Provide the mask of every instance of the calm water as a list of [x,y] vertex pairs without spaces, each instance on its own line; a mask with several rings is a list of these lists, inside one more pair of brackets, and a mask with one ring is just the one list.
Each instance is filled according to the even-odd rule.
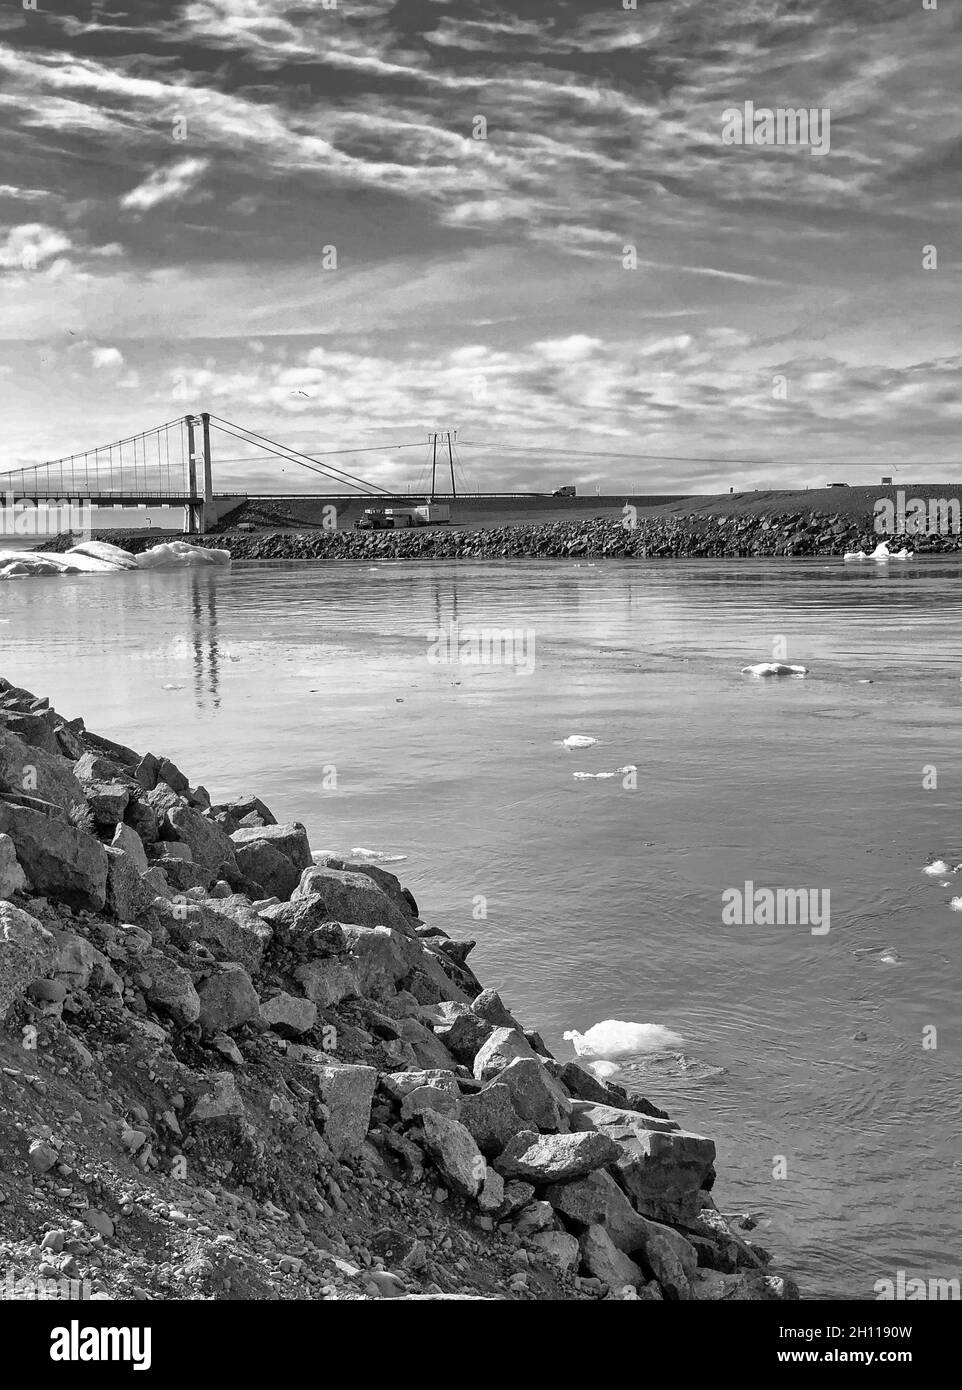
[[[962,1187],[959,995],[962,916],[948,906],[961,887],[920,872],[936,856],[956,863],[962,769],[962,565],[955,561],[892,563],[889,567],[783,560],[777,562],[249,565],[220,573],[145,573],[12,582],[0,588],[0,671],[111,737],[170,754],[218,798],[253,788],[282,819],[303,819],[316,850],[365,848],[408,857],[395,866],[429,920],[479,941],[471,964],[562,1057],[572,1054],[561,1033],[609,1019],[665,1024],[683,1036],[685,1061],[636,1059],[625,1072],[678,1118],[717,1139],[720,1208],[759,1213],[762,1238],[810,1296],[872,1298],[877,1278],[959,1275]],[[723,926],[721,892],[744,883],[831,890],[831,932],[816,937],[804,926]],[[427,631],[452,622],[534,631],[535,671],[429,662]],[[788,659],[811,668],[806,680],[756,682],[738,673],[745,663],[769,659],[780,636]],[[637,786],[572,776],[637,765]],[[570,753],[559,741],[573,732],[598,738],[595,747]],[[935,766],[938,789],[923,788],[924,768]],[[938,1048],[923,1048],[923,1030],[935,1026]],[[472,917],[479,895],[486,899],[487,919]]]

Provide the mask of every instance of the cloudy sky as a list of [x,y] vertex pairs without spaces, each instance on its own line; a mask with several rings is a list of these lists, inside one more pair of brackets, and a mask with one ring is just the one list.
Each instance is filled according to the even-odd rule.
[[[962,26],[953,0],[810,0],[512,0],[35,0],[5,0],[0,10],[0,334],[1,467],[20,466],[116,438],[194,410],[206,409],[311,453],[423,441],[431,428],[460,427],[462,467],[472,487],[705,490],[845,479],[869,482],[899,463],[943,462],[914,476],[961,477],[962,359],[960,274],[962,113],[958,97]],[[724,144],[724,111],[744,105],[828,109],[830,149]],[[339,457],[339,463],[394,488],[418,482],[425,448]],[[290,490],[312,478],[258,461],[224,466],[215,483]]]

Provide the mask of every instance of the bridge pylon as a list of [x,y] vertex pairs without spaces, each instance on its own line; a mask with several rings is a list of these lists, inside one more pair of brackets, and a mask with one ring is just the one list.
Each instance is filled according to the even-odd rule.
[[[189,497],[185,505],[187,528],[188,534],[206,534],[209,522],[214,519],[210,427],[210,416],[207,411],[197,415],[186,415],[184,420],[188,442],[188,471]],[[197,466],[199,461],[203,466],[203,492],[199,494]],[[200,448],[197,443],[198,427],[200,432]]]

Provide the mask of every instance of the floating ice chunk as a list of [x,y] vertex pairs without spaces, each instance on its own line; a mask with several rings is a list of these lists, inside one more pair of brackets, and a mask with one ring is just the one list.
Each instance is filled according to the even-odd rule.
[[807,668],[802,665],[794,665],[777,662],[763,662],[741,668],[741,674],[749,674],[756,677],[804,677],[807,673]]
[[901,962],[902,958],[900,954],[894,949],[888,948],[880,953],[878,958],[881,963],[888,964],[897,964]]
[[911,558],[913,553],[904,547],[899,551],[891,552],[884,541],[880,541],[873,552],[864,558],[872,559],[878,561],[886,561],[892,558],[904,559]]
[[83,556],[98,561],[105,569],[130,570],[138,568],[136,557],[120,547],[104,542],[90,540],[73,547],[66,554],[73,556]]
[[952,910],[958,911],[962,911],[962,896],[959,896],[952,898],[949,905]]
[[649,1053],[682,1046],[683,1039],[662,1025],[606,1020],[595,1025],[583,1034],[571,1029],[563,1034],[564,1039],[571,1041],[578,1055],[593,1058],[610,1058],[638,1053]]
[[950,872],[950,868],[944,860],[939,859],[928,865],[924,866],[923,872],[932,875],[942,875]]
[[588,1063],[588,1069],[600,1080],[605,1080],[618,1073],[620,1069],[618,1065],[612,1061],[602,1060],[597,1060]]
[[354,856],[374,861],[390,863],[395,862],[402,862],[408,858],[403,854],[393,854],[363,847],[353,847],[349,853]]
[[856,552],[846,552],[843,557],[843,561],[859,561],[869,558],[867,554],[863,549]]
[[598,740],[594,737],[583,735],[574,734],[566,737],[562,742],[565,747],[570,749],[577,748],[586,748],[596,744]]
[[594,773],[579,771],[573,772],[573,778],[577,780],[589,780],[610,779],[620,775],[637,771],[636,765],[627,765],[613,771],[606,771]]
[[139,569],[147,569],[168,567],[230,565],[231,557],[229,551],[195,546],[183,541],[173,541],[160,544],[135,557]]

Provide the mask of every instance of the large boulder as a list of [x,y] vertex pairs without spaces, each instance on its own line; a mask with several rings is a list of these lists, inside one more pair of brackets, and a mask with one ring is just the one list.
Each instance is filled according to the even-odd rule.
[[198,1020],[206,1033],[228,1032],[259,1016],[260,1002],[249,975],[240,964],[230,963],[217,967],[200,984],[197,990],[200,1002],[200,1010]]
[[545,1197],[569,1224],[582,1231],[593,1225],[603,1226],[616,1246],[625,1253],[631,1254],[643,1245],[648,1223],[632,1207],[624,1193],[610,1173],[602,1168],[576,1181],[554,1185],[546,1190]]
[[129,857],[140,874],[147,872],[149,865],[143,842],[138,834],[129,826],[125,824],[117,824],[111,844],[111,848],[123,850]]
[[527,1127],[514,1107],[511,1093],[508,1088],[495,1082],[487,1086],[480,1092],[463,1096],[461,1106],[461,1121],[470,1132],[481,1150],[490,1158],[496,1158],[514,1136]]
[[144,996],[155,1009],[171,1018],[174,1023],[183,1026],[196,1022],[200,1015],[200,1000],[190,973],[158,950],[147,954],[142,962]]
[[194,862],[211,871],[220,871],[225,864],[236,868],[235,846],[222,829],[191,806],[182,795],[178,795],[167,784],[161,783],[143,798],[157,813],[162,826],[169,829],[171,838],[188,845]]
[[8,835],[15,845],[18,859],[37,895],[64,902],[71,906],[101,911],[106,903],[107,873],[107,855],[102,845],[92,836],[63,821],[52,818],[30,808],[0,801],[0,833]]
[[486,1170],[485,1162],[473,1137],[463,1124],[442,1114],[428,1110],[421,1115],[424,1147],[431,1156],[448,1186],[461,1195],[471,1198],[476,1197],[484,1181]]
[[456,1060],[466,1066],[471,1067],[479,1050],[494,1031],[495,1025],[476,1015],[469,1006],[461,1005],[453,1016],[436,1026],[435,1030],[443,1040],[445,1045]]
[[618,1144],[597,1132],[541,1135],[529,1130],[514,1135],[493,1165],[505,1176],[526,1179],[536,1184],[548,1184],[573,1181],[609,1164],[619,1156]]
[[85,805],[84,791],[69,762],[63,757],[27,743],[7,728],[0,726],[0,795],[5,791],[32,796],[55,804],[68,815],[81,810]]
[[306,830],[300,822],[281,825],[273,824],[236,829],[231,836],[239,868],[252,879],[262,884],[269,893],[286,900],[297,889],[302,873],[310,868],[313,862]]
[[125,850],[112,846],[106,847],[108,866],[106,901],[107,910],[120,922],[137,923],[151,910],[155,894],[144,882],[133,858]]
[[413,933],[409,918],[397,908],[385,892],[366,874],[336,870],[313,864],[303,872],[291,899],[302,899],[314,896],[322,898],[331,919],[370,928],[381,927],[392,928],[402,935],[410,937]]
[[332,1061],[311,1065],[310,1070],[314,1078],[319,1097],[327,1112],[323,1125],[323,1136],[336,1159],[355,1156],[359,1153],[370,1125],[371,1104],[377,1079],[377,1070],[372,1067]]
[[367,875],[389,897],[392,902],[406,918],[417,919],[417,907],[409,891],[402,887],[397,876],[380,866],[358,859],[346,860],[331,854],[326,853],[317,855],[314,861],[318,867]]
[[295,968],[294,977],[300,985],[307,999],[313,1001],[320,1009],[333,1007],[343,1000],[358,997],[363,993],[356,964],[351,960],[332,956],[310,960]]
[[118,995],[122,994],[122,982],[105,955],[87,938],[75,932],[54,930],[56,949],[50,968],[53,977],[64,983],[71,992],[91,988],[110,991]]
[[526,1123],[525,1127],[554,1132],[568,1128],[567,1116],[570,1105],[561,1088],[550,1075],[541,1062],[531,1058],[517,1057],[498,1073],[495,1084],[506,1086],[511,1094],[514,1108]]
[[243,874],[261,886],[268,895],[287,900],[298,885],[301,872],[281,850],[267,840],[255,839],[247,843],[235,843],[235,854],[238,867]]
[[282,991],[260,1005],[260,1018],[276,1031],[288,1036],[296,1036],[309,1031],[317,1024],[318,1010],[316,1004],[305,998],[297,997]]
[[578,1238],[583,1265],[590,1275],[603,1281],[612,1290],[617,1291],[625,1287],[637,1289],[647,1281],[643,1271],[632,1259],[617,1248],[603,1226],[595,1225],[590,1227]]
[[615,1175],[641,1214],[672,1224],[682,1223],[697,1216],[700,1209],[699,1192],[712,1172],[715,1155],[715,1143],[706,1137],[683,1131],[669,1132],[639,1128],[629,1136],[620,1137],[615,1142],[619,1152],[614,1167]]
[[130,798],[130,791],[122,781],[88,783],[84,789],[87,808],[96,826],[109,829],[114,827],[123,820]]
[[1,1025],[12,1004],[23,995],[28,985],[48,970],[55,955],[55,942],[51,933],[34,917],[6,902],[0,902],[0,1023]]
[[26,887],[26,877],[16,855],[16,848],[10,836],[0,834],[0,900],[10,900],[15,894],[23,892]]
[[473,1073],[476,1078],[483,1081],[492,1080],[513,1061],[518,1058],[537,1060],[537,1055],[522,1033],[515,1029],[497,1026],[482,1044],[474,1058]]

